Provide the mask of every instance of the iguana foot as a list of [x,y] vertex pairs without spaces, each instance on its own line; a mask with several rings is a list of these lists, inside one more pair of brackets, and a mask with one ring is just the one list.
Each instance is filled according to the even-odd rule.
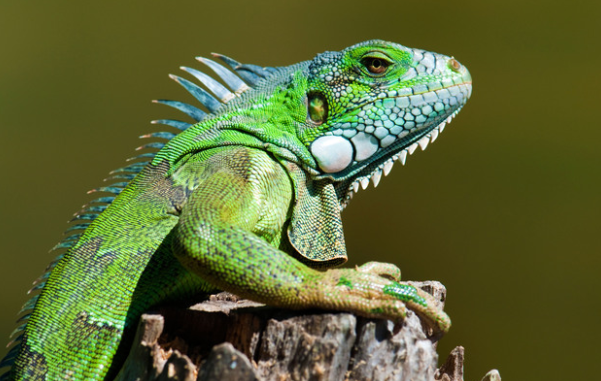
[[384,318],[397,321],[405,318],[407,309],[411,310],[418,314],[428,326],[434,330],[434,336],[440,336],[449,330],[451,322],[447,314],[439,308],[436,300],[428,293],[411,285],[394,281],[387,278],[399,279],[400,271],[396,266],[390,264],[374,262],[370,262],[355,269],[334,269],[323,272],[313,287],[307,286],[300,296],[308,304],[322,308],[329,308],[346,311],[350,311],[362,316],[376,318]]

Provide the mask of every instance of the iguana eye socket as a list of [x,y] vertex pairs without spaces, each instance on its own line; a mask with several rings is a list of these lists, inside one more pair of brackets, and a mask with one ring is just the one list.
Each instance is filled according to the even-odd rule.
[[390,62],[389,62],[382,58],[378,57],[369,57],[369,56],[362,59],[361,62],[369,72],[373,74],[380,75],[386,72],[387,68],[390,66]]

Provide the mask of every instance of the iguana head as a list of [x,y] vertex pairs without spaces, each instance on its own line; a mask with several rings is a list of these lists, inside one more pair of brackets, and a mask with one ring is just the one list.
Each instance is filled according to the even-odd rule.
[[327,178],[334,182],[339,203],[344,207],[359,187],[366,188],[370,180],[377,185],[382,175],[389,172],[396,159],[404,163],[407,155],[413,153],[419,145],[424,150],[428,143],[435,140],[444,127],[466,102],[471,93],[471,77],[467,69],[454,58],[379,40],[375,40],[357,44],[339,52],[326,52],[319,55],[310,63],[306,102],[308,119],[299,132],[299,139],[306,144],[319,167],[318,179]]
[[184,68],[214,93],[219,100],[188,80],[172,76],[208,109],[208,114],[189,104],[164,100],[158,101],[183,111],[198,122],[192,125],[172,120],[155,121],[186,131],[174,138],[154,156],[152,163],[156,165],[166,159],[174,169],[178,161],[193,152],[225,145],[244,145],[269,151],[285,162],[298,163],[312,180],[327,180],[332,183],[339,205],[343,208],[360,188],[365,189],[371,180],[376,186],[391,169],[395,160],[402,162],[419,147],[425,149],[466,102],[471,93],[471,77],[467,69],[454,58],[379,40],[373,40],[357,44],[339,52],[325,52],[308,61],[286,67],[274,68],[243,64],[222,55],[216,55],[238,74],[246,83],[223,67],[210,60],[200,58],[232,89],[233,94],[216,81],[194,69]]

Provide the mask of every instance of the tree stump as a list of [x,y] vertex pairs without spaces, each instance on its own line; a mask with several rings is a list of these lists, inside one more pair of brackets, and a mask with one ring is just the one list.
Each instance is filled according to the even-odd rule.
[[[122,381],[139,380],[219,381],[250,380],[264,381],[309,380],[426,380],[463,381],[463,347],[456,348],[442,367],[437,369],[438,358],[435,341],[416,315],[410,311],[404,321],[396,324],[390,321],[358,317],[352,314],[317,310],[292,311],[269,307],[247,300],[242,300],[229,293],[221,293],[191,307],[163,306],[154,313],[142,315],[131,352],[116,380]],[[443,306],[446,295],[445,287],[438,282],[415,282],[414,285],[432,294]]]

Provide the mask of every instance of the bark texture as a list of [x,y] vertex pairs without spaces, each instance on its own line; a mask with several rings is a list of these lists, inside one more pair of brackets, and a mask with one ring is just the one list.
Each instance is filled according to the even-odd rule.
[[[347,313],[320,311],[294,311],[272,308],[247,300],[240,300],[232,294],[222,293],[191,307],[167,306],[158,309],[156,313],[143,315],[129,357],[116,380],[179,380],[183,381],[232,380],[282,381],[291,380],[416,380],[463,381],[463,347],[458,347],[452,352],[443,366],[439,368],[435,341],[416,315],[410,312],[404,321],[396,324],[390,321],[364,318]],[[434,295],[443,306],[446,295],[445,287],[438,282],[417,282],[413,284]]]

